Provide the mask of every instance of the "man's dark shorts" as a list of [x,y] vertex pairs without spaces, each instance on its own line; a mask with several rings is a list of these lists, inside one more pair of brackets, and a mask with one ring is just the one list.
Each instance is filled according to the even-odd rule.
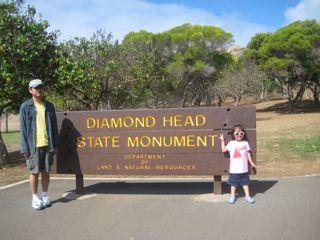
[[50,153],[47,146],[43,147],[37,147],[35,153],[30,155],[29,159],[26,162],[27,166],[31,173],[50,172],[52,163],[53,163],[53,153]]
[[228,185],[233,186],[238,186],[249,185],[249,181],[250,181],[249,177],[249,173],[238,173],[240,174],[234,173],[230,173],[228,181]]

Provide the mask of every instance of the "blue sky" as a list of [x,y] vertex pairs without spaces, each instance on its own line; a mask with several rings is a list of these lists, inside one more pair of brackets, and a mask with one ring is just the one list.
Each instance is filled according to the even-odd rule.
[[269,0],[265,1],[259,0],[146,0],[37,0],[26,0],[27,4],[34,5],[39,13],[50,23],[50,30],[60,30],[60,34],[59,41],[66,40],[75,37],[90,37],[97,29],[102,29],[113,34],[114,38],[121,40],[129,31],[138,31],[142,29],[153,32],[161,32],[169,29],[175,26],[188,22],[193,24],[210,25],[218,26],[233,34],[235,44],[245,46],[256,33],[261,32],[271,32],[289,23],[297,20],[314,19],[320,20],[320,0]]

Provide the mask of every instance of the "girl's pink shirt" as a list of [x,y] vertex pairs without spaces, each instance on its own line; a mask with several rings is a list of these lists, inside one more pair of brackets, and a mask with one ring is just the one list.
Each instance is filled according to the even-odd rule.
[[244,141],[240,141],[232,140],[226,145],[226,149],[230,154],[230,165],[229,172],[232,173],[245,173],[249,171],[248,164],[248,151],[251,151],[248,141],[242,140]]

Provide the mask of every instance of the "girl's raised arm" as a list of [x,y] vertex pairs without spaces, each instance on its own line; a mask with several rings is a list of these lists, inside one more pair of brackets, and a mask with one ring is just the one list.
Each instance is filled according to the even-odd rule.
[[222,152],[226,152],[227,151],[225,143],[224,137],[223,133],[222,135],[221,133],[219,138],[221,142],[221,148]]

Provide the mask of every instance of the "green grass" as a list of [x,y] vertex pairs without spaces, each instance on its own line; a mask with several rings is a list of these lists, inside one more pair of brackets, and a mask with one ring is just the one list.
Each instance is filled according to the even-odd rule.
[[275,140],[271,143],[272,142],[269,142],[262,147],[267,148],[270,152],[277,153],[284,157],[291,158],[291,157],[304,159],[308,158],[309,159],[320,155],[320,137],[318,136],[311,136],[306,138],[290,139],[283,138]]
[[290,148],[288,149],[292,149],[295,153],[300,154],[319,154],[320,152],[320,137],[314,137],[312,138],[304,139],[300,139],[289,141],[288,144]]
[[7,132],[9,133],[3,132],[1,134],[3,139],[7,147],[11,147],[9,146],[19,144],[20,138],[20,132],[18,131],[14,131],[16,132]]

